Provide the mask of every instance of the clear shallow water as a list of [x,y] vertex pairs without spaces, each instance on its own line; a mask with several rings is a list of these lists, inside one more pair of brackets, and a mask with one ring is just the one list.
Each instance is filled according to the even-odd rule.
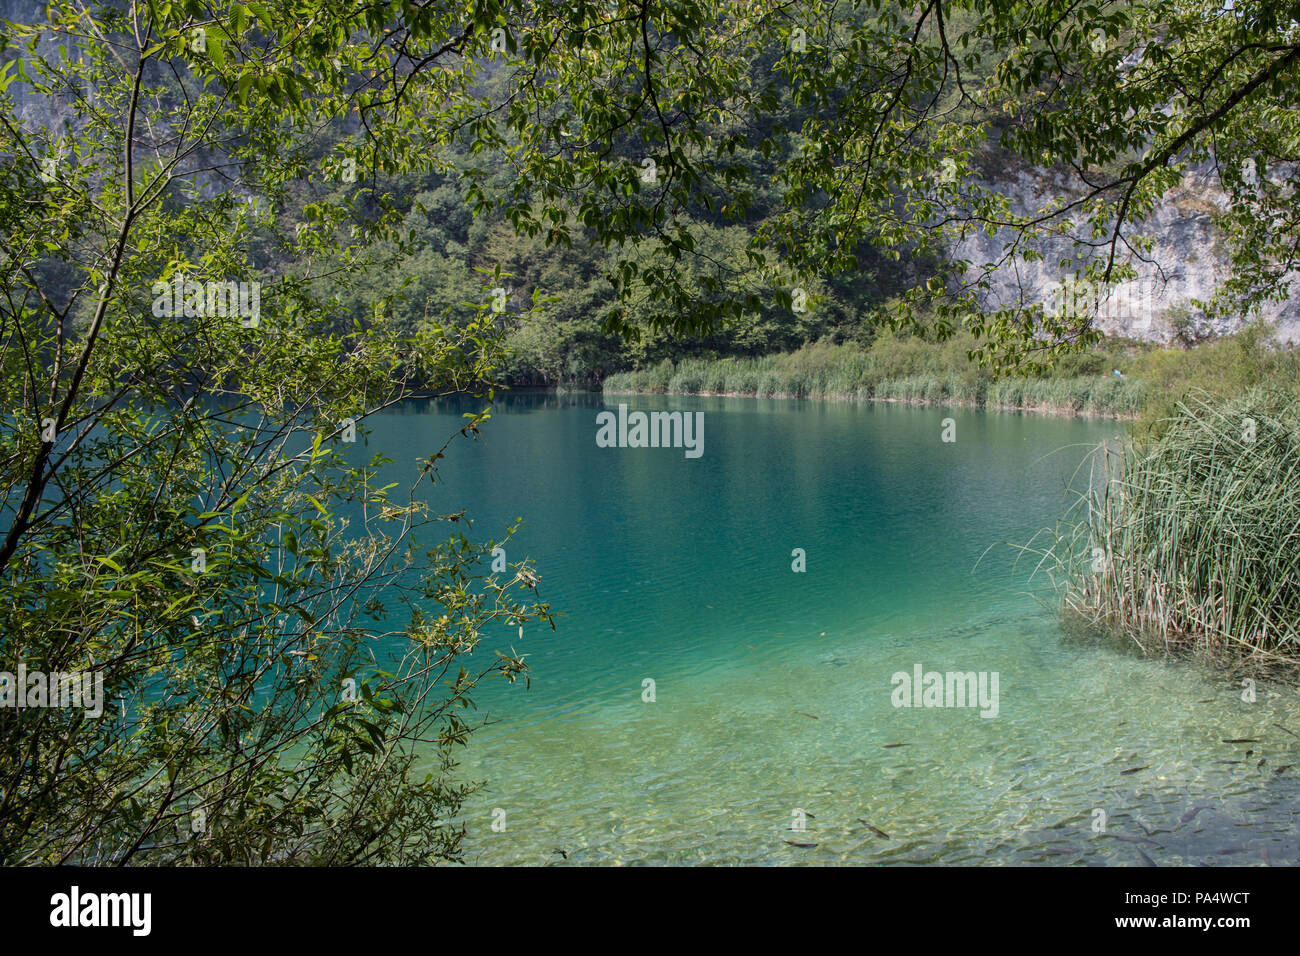
[[[558,631],[501,629],[500,642],[529,654],[533,687],[495,685],[477,697],[491,719],[464,753],[463,773],[488,785],[466,807],[468,862],[493,864],[568,863],[1007,863],[1224,864],[1300,862],[1300,742],[1275,725],[1300,733],[1300,693],[1261,682],[1252,705],[1227,678],[1184,664],[1149,661],[1064,637],[1028,560],[1013,550],[1066,511],[1078,466],[1091,447],[1120,430],[1117,424],[935,408],[737,399],[514,395],[500,399],[480,442],[454,441],[430,500],[439,509],[467,508],[480,538],[496,538],[519,515],[527,525],[509,544],[508,560],[532,557],[542,575],[542,596],[563,614]],[[597,448],[596,412],[623,402],[633,409],[704,411],[704,454],[688,460],[681,449]],[[373,421],[368,447],[393,457],[397,474],[444,441],[478,402],[413,403]],[[977,708],[894,708],[891,677],[919,663],[928,671],[999,672],[999,715],[982,719]],[[791,571],[793,548],[806,549],[807,572]],[[939,440],[944,418],[956,420],[956,442]],[[492,831],[493,809],[505,809],[505,832]],[[641,699],[646,677],[655,680],[656,702]],[[806,831],[793,830],[796,808],[806,813]],[[1098,809],[1106,813],[1105,833],[1094,832]]]

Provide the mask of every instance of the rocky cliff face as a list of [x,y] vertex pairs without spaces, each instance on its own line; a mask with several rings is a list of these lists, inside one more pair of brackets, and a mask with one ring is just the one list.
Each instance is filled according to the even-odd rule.
[[[1191,171],[1155,212],[1134,231],[1154,239],[1153,264],[1130,259],[1138,275],[1115,288],[1096,305],[1097,326],[1107,333],[1149,341],[1168,342],[1181,338],[1208,338],[1235,332],[1256,317],[1274,324],[1281,342],[1300,345],[1300,275],[1292,276],[1292,297],[1280,303],[1267,303],[1254,315],[1229,318],[1209,318],[1192,300],[1207,301],[1229,276],[1230,264],[1211,217],[1228,202],[1211,169]],[[1044,254],[1041,261],[1027,262],[1016,256],[991,276],[991,288],[981,299],[990,309],[1020,301],[1052,308],[1068,293],[1070,270],[1058,267],[1061,260],[1079,256],[1068,240],[1051,238],[1035,248]],[[1029,215],[1062,194],[1066,184],[1038,172],[1010,173],[989,185],[1011,198],[1016,212]],[[1000,262],[1009,233],[996,235],[974,234],[955,246],[953,255],[972,264],[971,276],[987,263]]]
[[[29,128],[42,126],[54,132],[66,124],[76,124],[76,112],[69,97],[54,103],[32,91],[26,83],[19,81],[9,87],[9,95],[14,101],[18,121]],[[0,19],[17,24],[33,24],[46,22],[46,0],[0,0]],[[25,44],[15,42],[7,36],[9,42],[3,54],[0,54],[0,61],[13,60],[26,51]],[[42,39],[37,49],[41,56],[55,56],[61,44],[48,37]],[[75,60],[79,55],[75,46],[67,44],[69,56]],[[7,33],[1,25],[0,32]]]
[[11,21],[17,23],[28,24],[44,21],[45,0],[0,0],[0,19]]

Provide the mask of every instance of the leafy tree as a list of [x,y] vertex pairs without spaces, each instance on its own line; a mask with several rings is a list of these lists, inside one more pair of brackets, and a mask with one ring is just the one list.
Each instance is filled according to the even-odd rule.
[[[808,55],[788,58],[790,81],[818,115],[805,125],[801,153],[784,171],[790,208],[768,235],[800,266],[834,271],[854,268],[856,243],[868,239],[895,252],[941,254],[976,229],[1002,235],[1004,253],[993,263],[956,262],[909,293],[908,305],[936,313],[943,332],[963,324],[981,339],[980,356],[1013,365],[1045,350],[1050,353],[1098,339],[1092,303],[1151,257],[1142,222],[1189,172],[1208,168],[1226,191],[1228,202],[1218,219],[1232,256],[1234,276],[1212,308],[1237,312],[1284,294],[1300,248],[1300,198],[1293,185],[1300,144],[1300,6],[1293,2],[1077,2],[1073,0],[929,0],[908,6],[869,0],[852,6],[870,14],[857,25],[837,19],[834,7],[821,19]],[[994,272],[1037,259],[1053,249],[1090,293],[1079,307],[1048,311],[1023,300],[996,312],[980,312],[976,296]],[[1043,209],[1017,209],[1007,188],[1006,169],[1041,168],[1061,183]]]
[[[293,1],[221,6],[150,1],[117,8],[56,7],[37,25],[5,24],[10,54],[1,73],[4,170],[0,185],[3,393],[0,651],[7,670],[102,674],[108,707],[100,718],[71,708],[0,709],[0,859],[7,863],[374,863],[456,859],[464,823],[456,817],[469,785],[452,777],[453,749],[472,731],[472,691],[483,679],[525,675],[519,654],[473,655],[488,625],[551,622],[526,561],[494,574],[482,562],[491,543],[470,540],[464,513],[433,514],[422,497],[447,447],[425,449],[420,480],[404,490],[381,481],[382,458],[361,455],[365,417],[412,396],[471,390],[489,395],[503,357],[501,335],[484,305],[458,325],[400,323],[389,308],[391,290],[373,298],[366,329],[344,326],[338,290],[387,263],[363,255],[350,230],[392,239],[390,261],[404,250],[399,212],[381,189],[383,177],[437,169],[449,136],[477,115],[470,50],[495,23],[496,5],[443,3],[397,8]],[[322,128],[347,116],[360,132],[322,155]],[[18,117],[14,86],[59,108]],[[486,413],[469,417],[461,433],[475,435]],[[276,212],[294,201],[298,221]]]
[[[1220,219],[1235,275],[1212,309],[1240,311],[1286,294],[1300,244],[1300,199],[1292,183],[1299,146],[1300,6],[1292,0],[1153,2],[1053,0],[858,0],[843,2],[629,2],[575,5],[569,22],[528,21],[512,39],[519,75],[554,81],[519,85],[508,105],[511,155],[519,169],[512,200],[502,202],[518,229],[564,243],[577,231],[618,253],[608,276],[621,295],[605,317],[605,329],[634,337],[649,324],[683,336],[704,334],[765,309],[790,310],[792,291],[861,271],[874,258],[898,262],[903,295],[892,320],[949,334],[963,325],[979,339],[978,355],[1005,368],[1096,341],[1094,303],[1151,254],[1142,222],[1189,172],[1209,168],[1228,194]],[[1024,300],[992,312],[980,308],[978,295],[994,272],[1039,260],[1049,251],[1089,291],[1063,309]],[[717,260],[697,240],[694,225],[705,216],[757,225],[745,270]],[[1043,209],[1018,209],[1004,172],[1041,170],[1060,185]],[[979,230],[1001,236],[1003,253],[992,263],[945,262],[957,242]],[[642,302],[643,319],[628,314],[625,301]],[[639,172],[651,160],[658,175],[649,180]],[[778,159],[769,171],[755,157]]]

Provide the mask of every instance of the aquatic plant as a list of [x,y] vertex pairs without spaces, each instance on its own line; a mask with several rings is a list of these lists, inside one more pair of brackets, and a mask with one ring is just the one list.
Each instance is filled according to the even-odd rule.
[[1100,448],[1089,490],[1081,496],[1079,519],[1051,547],[1049,566],[1063,581],[1066,614],[1127,635],[1145,649],[1207,650],[1232,656],[1294,661],[1300,651],[1300,406],[1295,389],[1257,388],[1227,402],[1196,396],[1181,402],[1159,438]]

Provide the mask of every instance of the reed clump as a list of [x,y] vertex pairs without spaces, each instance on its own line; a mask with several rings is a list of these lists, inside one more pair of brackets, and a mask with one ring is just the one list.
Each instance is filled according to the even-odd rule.
[[1052,569],[1063,577],[1066,616],[1104,630],[1126,634],[1145,650],[1209,652],[1211,656],[1293,665],[1300,662],[1300,395],[1292,388],[1257,387],[1230,401],[1192,394],[1182,401],[1158,438],[1103,447],[1094,460],[1093,479],[1078,505],[1084,511],[1051,548]]
[[916,338],[882,337],[869,348],[848,344],[813,343],[791,353],[745,358],[667,360],[643,369],[611,375],[603,381],[606,393],[692,394],[844,400],[868,400],[920,404],[941,404],[1128,417],[1135,417],[1143,406],[1144,388],[1140,381],[1119,378],[1080,366],[1079,372],[1040,377],[994,380],[988,370],[973,363],[966,354],[967,341],[936,344]]

